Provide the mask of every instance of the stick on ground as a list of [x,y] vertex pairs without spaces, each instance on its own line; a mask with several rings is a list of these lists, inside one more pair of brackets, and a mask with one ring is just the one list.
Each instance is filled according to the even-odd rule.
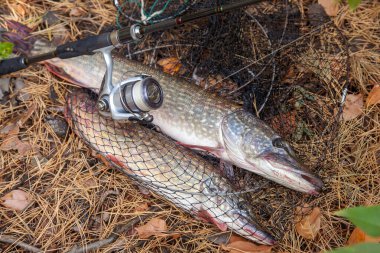
[[67,253],[83,253],[93,251],[112,243],[116,241],[119,237],[121,233],[126,232],[132,229],[134,225],[147,219],[154,215],[155,213],[161,209],[159,206],[153,206],[149,208],[148,213],[138,216],[132,219],[127,223],[123,225],[116,227],[112,233],[108,238],[101,240],[85,245],[81,247],[77,246],[75,246]]
[[35,252],[37,253],[44,252],[40,249],[35,247],[21,241],[19,241],[19,238],[16,238],[12,236],[2,235],[0,235],[0,242],[8,243],[14,245],[16,245],[30,252]]

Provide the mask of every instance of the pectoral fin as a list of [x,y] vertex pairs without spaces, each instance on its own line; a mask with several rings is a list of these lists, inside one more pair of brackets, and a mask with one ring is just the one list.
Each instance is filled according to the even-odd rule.
[[222,148],[214,147],[205,146],[197,145],[188,144],[180,142],[175,142],[178,144],[182,146],[187,147],[191,149],[205,151],[214,154],[218,156],[221,156],[219,155],[223,150]]

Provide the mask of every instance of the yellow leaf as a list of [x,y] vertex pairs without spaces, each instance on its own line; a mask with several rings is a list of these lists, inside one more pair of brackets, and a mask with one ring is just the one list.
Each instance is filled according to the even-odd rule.
[[139,238],[144,239],[146,239],[150,237],[151,236],[165,236],[169,235],[164,233],[165,231],[166,233],[168,229],[166,224],[165,220],[163,220],[158,218],[154,218],[147,222],[146,224],[139,227],[135,228],[139,236]]
[[318,0],[318,3],[323,7],[325,11],[328,16],[336,16],[338,14],[339,8],[339,1],[337,0]]
[[222,249],[230,252],[231,253],[271,253],[272,246],[262,245],[257,245],[253,243],[246,240],[239,240],[228,243],[227,245],[222,245]]
[[351,94],[347,95],[345,103],[343,110],[343,120],[347,121],[350,120],[351,120],[361,115],[363,112],[362,107],[363,109],[363,95],[361,94]]
[[380,103],[380,85],[375,85],[370,92],[367,98],[366,103],[367,107],[375,104]]
[[31,198],[29,194],[21,190],[13,190],[1,198],[1,204],[6,207],[10,208],[14,210],[21,211],[25,209],[30,203],[31,202]]
[[171,58],[165,58],[158,61],[157,64],[161,66],[162,67],[164,72],[173,75],[179,73],[182,67],[182,65],[179,59],[174,57],[169,57]]
[[319,232],[321,225],[321,213],[319,208],[317,207],[314,208],[311,213],[306,215],[310,209],[309,207],[297,207],[296,213],[299,219],[300,217],[301,219],[296,225],[296,230],[298,234],[307,239],[314,239],[318,232]]
[[347,243],[347,245],[352,245],[365,242],[380,242],[380,237],[372,237],[364,233],[361,229],[357,228],[355,228],[352,233]]

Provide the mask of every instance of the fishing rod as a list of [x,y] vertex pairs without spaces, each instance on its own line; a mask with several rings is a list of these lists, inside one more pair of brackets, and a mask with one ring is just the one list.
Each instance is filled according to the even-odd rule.
[[149,121],[153,121],[153,117],[147,112],[158,108],[162,105],[163,99],[163,92],[158,82],[150,76],[144,75],[139,75],[125,80],[118,84],[112,84],[112,75],[113,63],[111,51],[115,48],[132,41],[137,41],[142,39],[146,35],[154,32],[168,30],[186,23],[210,16],[227,12],[260,2],[263,0],[243,0],[232,3],[205,9],[167,20],[162,21],[158,23],[145,25],[138,24],[93,36],[60,45],[54,50],[50,52],[33,56],[21,56],[0,61],[0,76],[18,71],[24,69],[33,64],[54,58],[66,59],[86,55],[91,55],[97,52],[103,53],[107,68],[103,81],[99,95],[98,104],[98,108],[101,114],[105,116],[111,116],[114,120],[135,119]]

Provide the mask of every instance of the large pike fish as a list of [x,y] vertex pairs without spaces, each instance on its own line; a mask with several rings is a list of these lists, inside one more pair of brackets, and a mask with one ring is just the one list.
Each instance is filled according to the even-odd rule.
[[228,228],[252,241],[264,244],[271,245],[275,243],[274,239],[268,234],[262,230],[254,223],[251,215],[239,195],[233,193],[233,188],[219,173],[211,164],[197,155],[192,151],[177,144],[168,138],[136,123],[127,123],[127,127],[120,127],[115,121],[100,116],[96,107],[96,99],[92,98],[87,92],[77,91],[69,96],[65,113],[66,117],[74,130],[88,145],[117,168],[141,182],[144,186],[169,200],[174,204],[197,217],[217,225],[221,230],[226,231]]
[[[164,94],[164,101],[162,107],[151,112],[154,118],[153,123],[159,127],[161,131],[185,146],[195,149],[207,151],[228,162],[295,190],[311,194],[318,194],[323,185],[319,177],[309,172],[298,162],[290,145],[261,120],[253,115],[245,111],[238,105],[226,99],[222,99],[183,79],[172,76],[134,61],[114,57],[113,82],[117,83],[126,78],[134,75],[143,73],[152,76],[161,84]],[[102,55],[98,53],[91,56],[83,56],[64,60],[57,58],[46,61],[49,70],[64,79],[95,91],[99,90],[106,68]],[[36,41],[34,53],[48,51],[49,47],[43,41]]]

